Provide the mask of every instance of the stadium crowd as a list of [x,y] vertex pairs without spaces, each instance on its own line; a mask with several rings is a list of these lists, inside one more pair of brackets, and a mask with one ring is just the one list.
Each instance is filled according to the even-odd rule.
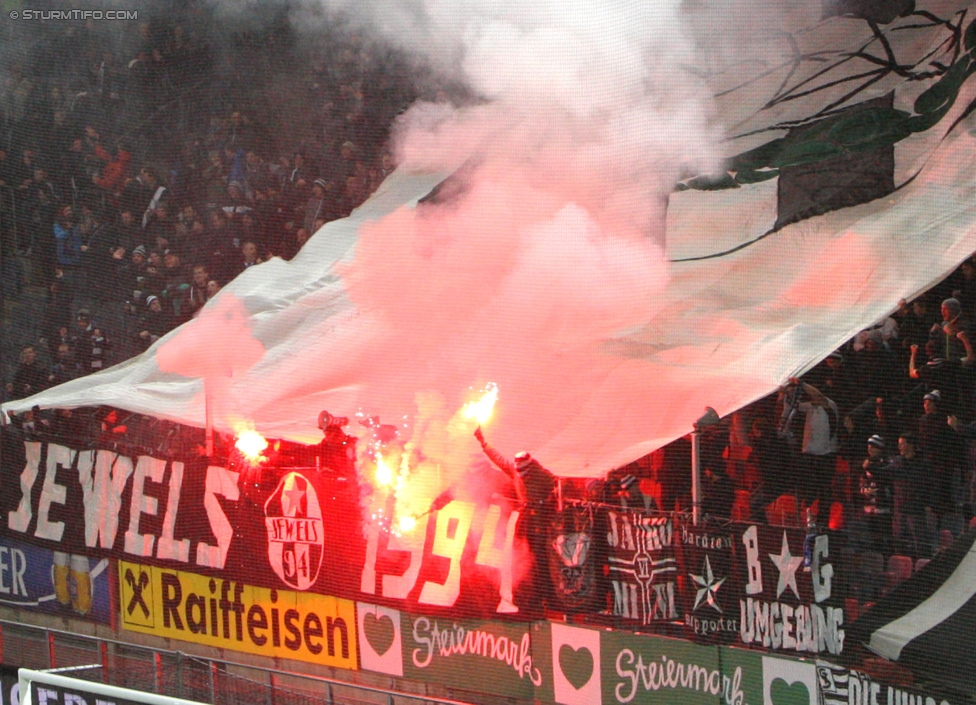
[[[972,327],[976,306],[972,285],[976,278],[976,262],[968,258],[952,275],[912,302],[900,301],[894,313],[846,343],[800,379],[791,379],[777,392],[734,413],[718,425],[702,430],[703,510],[708,515],[798,526],[810,524],[846,529],[856,550],[930,558],[967,527],[973,518],[976,437]],[[610,474],[629,499],[668,511],[690,509],[690,436]],[[627,491],[621,485],[631,479],[639,480]]]
[[[33,353],[22,349],[23,364],[6,393],[17,397],[121,361],[144,350],[173,327],[190,319],[221,287],[244,270],[271,257],[293,258],[311,234],[325,223],[347,215],[367,198],[393,167],[387,148],[389,128],[398,112],[416,97],[396,58],[348,32],[327,32],[311,47],[298,40],[287,26],[227,34],[221,17],[191,4],[161,18],[132,25],[124,35],[106,35],[92,23],[74,22],[44,27],[44,41],[7,54],[0,87],[0,225],[5,299],[16,305],[26,287],[44,288],[47,301]],[[290,103],[274,96],[275,82],[285,72],[300,90]],[[237,66],[277,45],[279,56],[265,66]],[[305,120],[285,112],[301,104]],[[223,38],[228,45],[219,50],[210,44]],[[252,112],[238,105],[261,105]],[[16,36],[21,46],[32,37]]]

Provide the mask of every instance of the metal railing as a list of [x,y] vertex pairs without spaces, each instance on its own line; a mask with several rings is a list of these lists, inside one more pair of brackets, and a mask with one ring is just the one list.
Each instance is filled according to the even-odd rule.
[[462,701],[353,683],[339,679],[282,671],[245,664],[210,659],[103,638],[78,634],[0,619],[0,662],[7,666],[37,670],[70,669],[71,677],[189,700],[225,705],[469,705]]

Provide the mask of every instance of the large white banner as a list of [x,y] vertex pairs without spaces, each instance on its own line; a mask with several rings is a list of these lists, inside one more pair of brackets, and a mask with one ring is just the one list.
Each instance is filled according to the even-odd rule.
[[[500,390],[495,416],[485,429],[491,443],[510,455],[525,448],[558,475],[591,477],[630,461],[688,432],[707,404],[724,415],[764,395],[938,280],[976,249],[976,166],[969,105],[976,95],[962,12],[970,3],[903,3],[880,18],[865,3],[742,3],[738,25],[752,15],[753,40],[725,58],[703,45],[698,54],[713,116],[728,138],[718,146],[727,161],[708,174],[684,174],[684,189],[648,194],[662,209],[651,218],[664,229],[636,236],[631,227],[614,227],[611,192],[602,203],[532,175],[509,178],[518,161],[497,158],[491,142],[464,143],[473,156],[459,175],[434,197],[418,205],[460,161],[458,148],[418,158],[416,135],[405,137],[402,165],[352,217],[324,226],[292,262],[272,261],[246,271],[209,304],[210,315],[172,333],[138,359],[5,407],[110,405],[201,426],[205,423],[203,376],[211,375],[217,427],[231,432],[235,420],[248,419],[265,435],[308,442],[321,439],[315,422],[322,408],[341,415],[377,415],[420,443],[431,426],[452,416],[475,388],[494,382]],[[427,125],[426,143],[486,116],[480,106],[441,115]],[[176,338],[184,356],[216,356],[215,370],[160,359],[161,351]],[[714,17],[692,17],[689,24],[705,28]],[[679,105],[667,125],[682,121]],[[448,440],[464,445],[466,434]]]

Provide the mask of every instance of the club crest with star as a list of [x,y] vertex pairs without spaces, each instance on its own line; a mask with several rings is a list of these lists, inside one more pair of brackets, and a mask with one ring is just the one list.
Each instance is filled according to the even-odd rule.
[[282,477],[276,489],[269,497],[265,505],[265,519],[268,538],[268,556],[271,567],[283,582],[296,590],[307,590],[316,582],[322,562],[324,550],[324,540],[322,512],[315,489],[310,481],[300,473],[292,472]]

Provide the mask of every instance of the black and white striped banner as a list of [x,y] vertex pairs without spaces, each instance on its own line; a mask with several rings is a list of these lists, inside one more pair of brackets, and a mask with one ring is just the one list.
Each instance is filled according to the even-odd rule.
[[913,577],[900,585],[851,626],[851,636],[862,642],[874,653],[905,666],[918,676],[938,682],[965,693],[976,692],[976,651],[972,647],[976,616],[976,531],[970,531]]
[[818,685],[820,696],[820,705],[848,705],[850,697],[849,679],[850,671],[842,666],[838,666],[828,662],[817,660],[817,669]]

